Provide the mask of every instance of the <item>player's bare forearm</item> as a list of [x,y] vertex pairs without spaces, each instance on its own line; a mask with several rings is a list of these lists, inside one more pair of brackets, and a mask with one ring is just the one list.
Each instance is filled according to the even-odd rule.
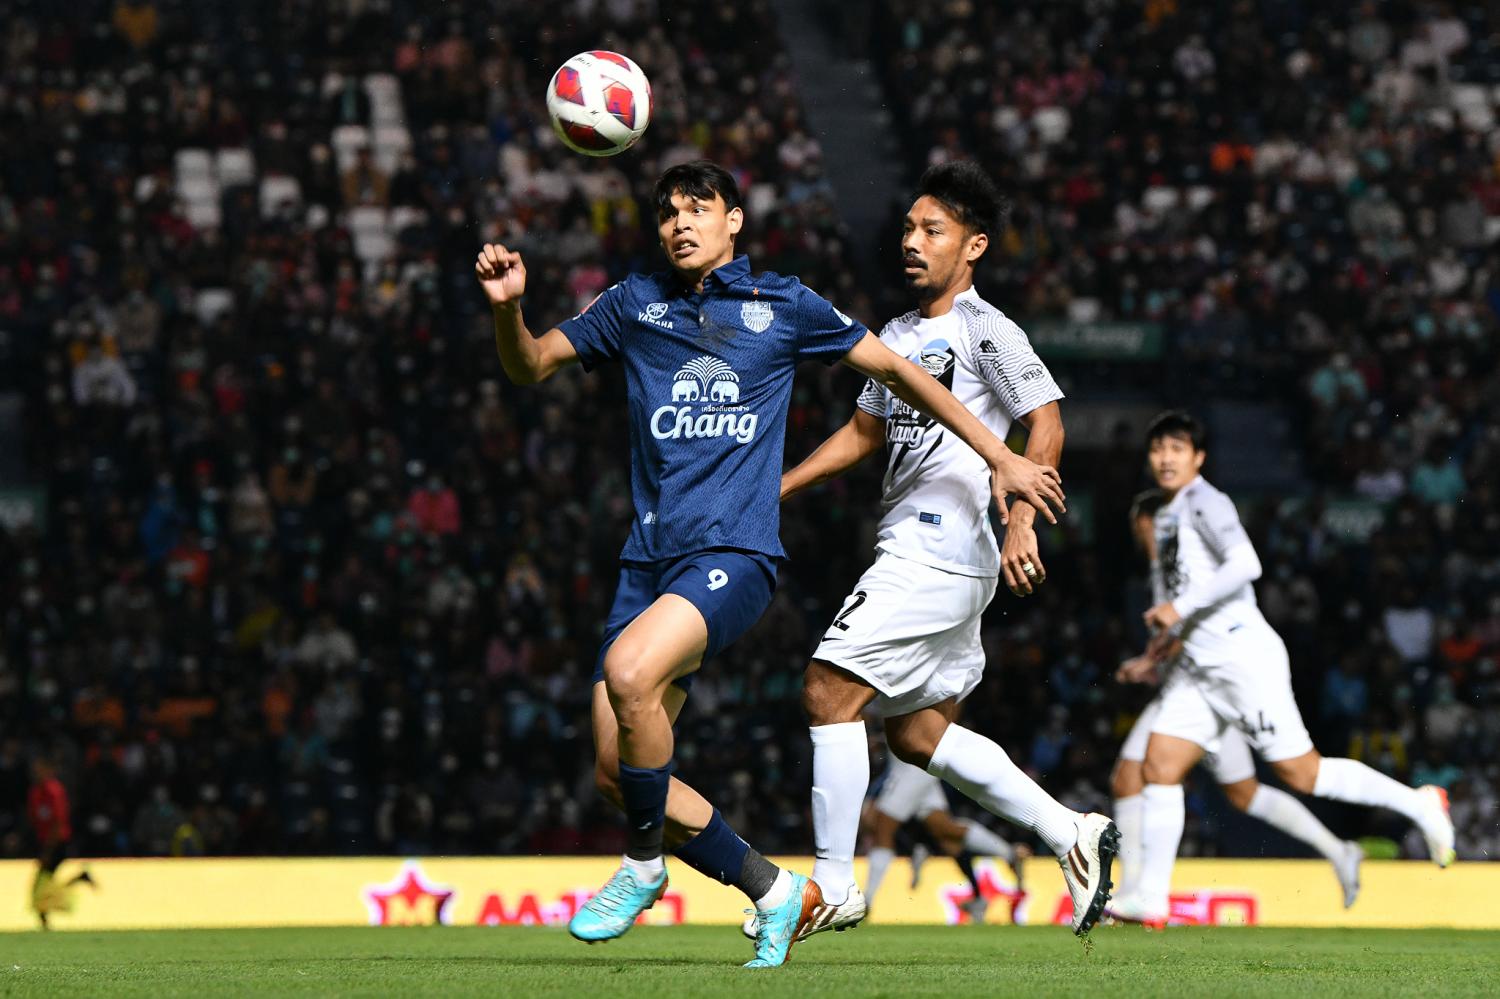
[[992,466],[1001,462],[1011,453],[967,408],[924,369],[890,350],[871,333],[845,355],[844,362],[884,386],[904,402],[943,425],[967,444]]
[[[1024,453],[1026,458],[1039,465],[1060,468],[1060,461],[1065,439],[1065,433],[1058,403],[1054,401],[1041,406],[1022,417],[1020,422],[1027,428],[1028,437]],[[1012,512],[1012,518],[1029,525],[1035,520],[1036,508],[1021,503]]]
[[1049,522],[1057,522],[1050,503],[1065,513],[1065,498],[1055,469],[1039,466],[1013,452],[1001,441],[955,397],[925,370],[896,354],[871,333],[867,335],[842,358],[844,362],[881,384],[914,409],[936,420],[979,454],[990,468],[992,493],[1002,524],[1009,522],[1006,492],[1015,492],[1020,499],[1040,510]]
[[862,410],[857,409],[849,421],[815,449],[813,453],[781,477],[781,499],[784,500],[810,487],[841,475],[880,449],[884,441],[884,430],[882,422]]
[[527,385],[542,381],[560,368],[578,359],[576,350],[561,329],[553,328],[539,338],[532,335],[525,323],[521,307],[526,281],[526,270],[520,254],[499,244],[485,244],[478,255],[475,269],[477,278],[492,307],[496,347],[506,376],[516,384]]
[[532,384],[539,381],[539,353],[535,338],[526,326],[519,301],[493,304],[494,332],[497,351],[507,377],[514,383],[520,385]]
[[526,326],[519,301],[492,304],[496,347],[506,376],[516,385],[529,385],[541,382],[577,358],[576,352],[560,329],[554,328],[539,337],[534,336]]

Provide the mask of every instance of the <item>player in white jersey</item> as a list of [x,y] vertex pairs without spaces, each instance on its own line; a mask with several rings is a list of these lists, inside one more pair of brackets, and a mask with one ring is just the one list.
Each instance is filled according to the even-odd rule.
[[[868,705],[884,718],[888,744],[895,755],[951,785],[993,813],[1037,833],[1059,859],[1074,902],[1074,932],[1086,934],[1103,911],[1118,832],[1106,816],[1073,812],[1048,795],[989,738],[954,723],[958,702],[976,687],[984,667],[979,618],[994,595],[999,574],[1017,594],[1028,594],[1046,578],[1028,510],[1010,511],[1004,549],[997,553],[978,456],[958,440],[896,399],[886,387],[872,383],[862,392],[852,419],[782,479],[782,498],[842,473],[884,446],[887,454],[876,561],[859,580],[820,643],[805,674],[804,697],[814,748],[812,803],[818,861],[813,872],[825,900],[809,931],[849,926],[863,917],[867,904],[853,878],[853,854],[870,771],[862,713]],[[1016,420],[1028,429],[1027,458],[1054,467],[1062,449],[1061,392],[1020,328],[974,292],[973,272],[1003,214],[1003,201],[987,176],[973,163],[948,163],[927,170],[904,224],[905,274],[919,308],[887,324],[882,342],[925,367],[1002,440]]]
[[[1250,745],[1238,728],[1226,727],[1218,738],[1203,745],[1204,762],[1232,806],[1311,846],[1331,862],[1341,889],[1345,908],[1352,906],[1359,890],[1359,870],[1364,855],[1358,844],[1335,837],[1294,795],[1258,781]],[[1143,766],[1147,744],[1161,712],[1161,697],[1156,697],[1143,710],[1124,741],[1111,779],[1115,820],[1121,832],[1117,890],[1106,911],[1117,918],[1138,910],[1133,898],[1140,869]],[[1167,502],[1161,490],[1152,490],[1137,497],[1130,512],[1131,529],[1138,547],[1150,559],[1154,597],[1156,603],[1166,600],[1154,536],[1155,513]],[[1120,682],[1156,684],[1173,669],[1182,650],[1181,640],[1169,636],[1165,642],[1153,641],[1145,652],[1124,662],[1115,676]]]
[[1147,432],[1149,465],[1167,500],[1153,521],[1162,598],[1144,614],[1147,628],[1180,638],[1183,650],[1160,695],[1160,709],[1145,750],[1141,799],[1141,858],[1135,896],[1124,915],[1159,924],[1167,917],[1171,873],[1184,825],[1183,779],[1210,746],[1236,728],[1286,785],[1300,793],[1400,812],[1418,826],[1426,840],[1431,858],[1445,868],[1454,858],[1454,833],[1444,790],[1434,786],[1411,788],[1353,759],[1322,758],[1313,747],[1294,698],[1286,647],[1258,610],[1253,585],[1262,567],[1231,500],[1200,476],[1206,455],[1202,425],[1187,413],[1175,410],[1157,418]]

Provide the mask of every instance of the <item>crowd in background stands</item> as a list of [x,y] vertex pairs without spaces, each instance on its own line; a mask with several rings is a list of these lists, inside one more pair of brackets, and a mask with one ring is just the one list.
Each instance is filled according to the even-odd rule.
[[[850,269],[828,185],[766,3],[502,2],[433,8],[400,0],[214,5],[158,0],[92,0],[63,8],[18,2],[0,43],[0,388],[24,395],[25,464],[47,488],[46,527],[0,532],[0,857],[30,849],[20,816],[28,754],[49,755],[72,791],[81,853],[593,852],[621,848],[620,823],[592,790],[588,681],[630,514],[620,377],[570,372],[532,389],[505,383],[471,265],[479,243],[500,240],[525,254],[534,329],[571,314],[624,272],[661,266],[643,196],[661,167],[703,154],[730,166],[747,194],[746,249],[756,267],[791,273],[869,323],[884,309]],[[885,1],[869,41],[914,162],[976,155],[1016,194],[1017,212],[988,260],[988,293],[1014,315],[1163,319],[1174,337],[1163,390],[1209,378],[1225,393],[1280,402],[1305,416],[1309,474],[1332,494],[1356,490],[1391,510],[1368,544],[1348,544],[1317,515],[1322,495],[1245,507],[1267,570],[1261,600],[1291,646],[1304,708],[1320,746],[1453,791],[1462,856],[1493,855],[1500,720],[1500,528],[1495,500],[1496,148],[1454,95],[1496,59],[1480,52],[1497,28],[1417,8],[1370,4],[1327,25],[1294,1],[1260,4],[1022,3],[1000,21],[985,3]],[[700,676],[678,731],[680,770],[765,852],[808,850],[806,733],[797,698],[807,654],[868,558],[879,476],[867,469],[788,505],[782,535],[792,557],[766,619]],[[1143,695],[1116,689],[1108,674],[1138,638],[1139,583],[1068,523],[1044,536],[1050,581],[1030,602],[999,597],[984,631],[992,671],[967,714],[1072,805],[1104,808],[1109,763]],[[542,112],[542,84],[566,55],[598,46],[628,52],[653,79],[657,117],[636,152],[591,162],[562,150]],[[794,391],[786,454],[799,458],[848,417],[860,381],[848,371],[809,366]],[[1072,481],[1133,493],[1142,473],[1135,442],[1064,469]],[[1204,800],[1186,848],[1263,850]],[[1405,832],[1394,822],[1330,813],[1340,832]]]
[[[1275,401],[1301,425],[1306,497],[1267,497],[1247,511],[1267,571],[1258,589],[1269,617],[1288,639],[1305,713],[1322,749],[1357,756],[1415,783],[1436,782],[1453,790],[1462,855],[1498,855],[1496,748],[1500,738],[1500,264],[1500,7],[1432,2],[1127,2],[982,4],[966,0],[880,0],[873,50],[914,169],[957,156],[977,157],[1003,179],[1017,206],[986,287],[1019,315],[1162,322],[1172,345],[1156,376],[1173,403],[1226,395]],[[1368,542],[1332,530],[1327,507],[1349,497],[1385,510]],[[1024,619],[1036,630],[1079,615],[1067,594]],[[1082,655],[1086,670],[1103,671],[1109,657]],[[1103,687],[1075,684],[1082,698],[1107,696]],[[1043,658],[1056,676],[1060,660],[1054,645]]]

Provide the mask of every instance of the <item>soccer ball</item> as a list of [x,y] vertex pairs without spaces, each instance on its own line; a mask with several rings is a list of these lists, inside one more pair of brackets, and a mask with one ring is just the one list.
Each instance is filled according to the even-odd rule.
[[652,113],[652,97],[649,81],[643,72],[632,60],[615,52],[596,50],[574,55],[558,69],[548,86],[546,101],[553,127],[562,142],[576,152],[595,157],[613,156],[635,144],[647,127]]

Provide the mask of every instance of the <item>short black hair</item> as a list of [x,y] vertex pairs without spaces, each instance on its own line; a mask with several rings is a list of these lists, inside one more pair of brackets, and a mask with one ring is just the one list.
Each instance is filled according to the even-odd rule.
[[1178,409],[1166,411],[1154,418],[1148,427],[1146,437],[1148,445],[1163,437],[1185,437],[1191,444],[1195,451],[1204,451],[1206,447],[1206,432],[1202,422],[1186,411]]
[[1156,513],[1166,502],[1166,496],[1162,489],[1153,488],[1141,492],[1134,497],[1129,514],[1129,520],[1132,524],[1139,518],[1145,516],[1153,517]]
[[928,195],[941,203],[972,234],[984,234],[993,238],[997,236],[1009,213],[1009,203],[986,172],[973,161],[953,161],[929,167],[920,178],[915,200]]
[[716,195],[723,199],[727,211],[741,207],[741,198],[737,184],[732,175],[721,166],[707,159],[698,159],[670,167],[659,176],[654,188],[654,196],[659,220],[666,217],[673,211],[672,196],[678,192],[690,198],[712,201]]

